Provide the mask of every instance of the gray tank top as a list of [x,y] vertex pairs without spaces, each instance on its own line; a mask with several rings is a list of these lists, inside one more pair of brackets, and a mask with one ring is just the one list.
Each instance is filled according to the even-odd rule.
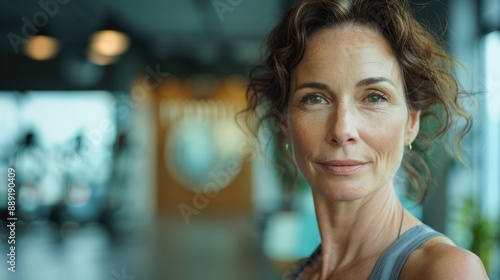
[[[404,265],[410,255],[421,245],[426,241],[432,238],[444,235],[423,224],[421,224],[411,228],[398,238],[384,253],[378,260],[368,280],[397,280]],[[320,261],[321,249],[321,244],[309,258],[305,259],[293,272],[290,279],[293,280],[300,280],[308,278],[307,271],[303,271],[306,267],[318,265]]]

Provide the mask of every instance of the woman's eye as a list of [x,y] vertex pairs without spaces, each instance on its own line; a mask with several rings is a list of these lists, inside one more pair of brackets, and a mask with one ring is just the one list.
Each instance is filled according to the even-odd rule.
[[326,102],[324,98],[321,96],[317,94],[309,94],[305,96],[304,96],[301,101],[306,104],[321,104]]
[[381,93],[374,92],[365,98],[368,103],[380,103],[387,100],[387,97]]

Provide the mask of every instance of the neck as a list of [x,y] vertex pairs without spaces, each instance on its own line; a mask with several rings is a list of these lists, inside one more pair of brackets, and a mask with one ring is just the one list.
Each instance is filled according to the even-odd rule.
[[355,201],[341,202],[330,201],[320,194],[314,192],[315,207],[322,241],[322,266],[321,271],[322,279],[336,271],[367,259],[376,259],[399,237],[403,210],[395,192],[392,183],[365,197]]

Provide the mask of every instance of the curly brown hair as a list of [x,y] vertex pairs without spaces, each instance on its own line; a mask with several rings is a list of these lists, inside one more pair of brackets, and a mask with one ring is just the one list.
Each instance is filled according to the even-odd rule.
[[[278,25],[273,29],[265,43],[265,52],[262,63],[251,72],[249,85],[246,94],[248,106],[245,110],[247,122],[255,136],[264,123],[268,124],[273,136],[276,137],[279,154],[294,166],[291,157],[284,147],[284,136],[281,130],[280,121],[286,111],[290,96],[290,75],[303,57],[308,39],[314,32],[348,23],[354,23],[370,27],[383,35],[390,45],[401,70],[408,108],[414,110],[421,110],[421,121],[431,117],[435,119],[436,127],[428,136],[420,132],[415,142],[417,150],[405,154],[402,165],[407,177],[407,195],[421,204],[425,200],[430,183],[430,171],[423,157],[423,153],[427,150],[432,140],[445,134],[458,117],[465,119],[465,126],[454,133],[455,145],[454,152],[458,159],[462,160],[459,149],[459,143],[472,126],[472,118],[459,103],[460,87],[453,74],[453,67],[459,64],[445,52],[437,38],[416,20],[407,1],[403,0],[304,0],[299,2],[285,13]],[[295,178],[298,170],[294,167]]]

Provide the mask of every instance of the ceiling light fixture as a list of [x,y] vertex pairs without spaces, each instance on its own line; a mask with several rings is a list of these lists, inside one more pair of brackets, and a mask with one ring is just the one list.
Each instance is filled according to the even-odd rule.
[[90,50],[100,55],[105,56],[118,56],[124,53],[128,49],[130,44],[130,40],[128,36],[124,33],[116,30],[103,30],[97,32],[93,34],[91,39]]
[[24,46],[24,51],[27,56],[35,60],[43,61],[48,60],[54,57],[58,54],[59,50],[59,42],[54,38],[50,36],[44,35],[37,35],[32,37],[27,40]]

